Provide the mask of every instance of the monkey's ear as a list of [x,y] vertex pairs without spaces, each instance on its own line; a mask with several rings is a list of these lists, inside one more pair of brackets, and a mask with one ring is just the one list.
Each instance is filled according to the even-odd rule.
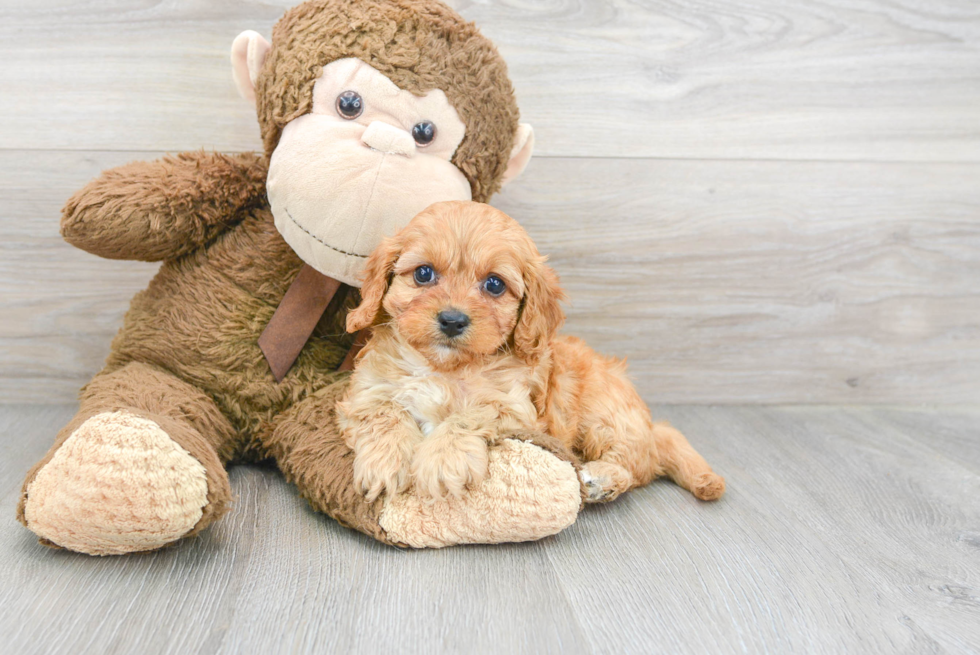
[[395,237],[390,237],[383,240],[381,245],[377,248],[367,260],[363,274],[363,284],[361,288],[361,294],[362,300],[359,306],[348,313],[346,323],[347,332],[354,333],[371,326],[380,312],[383,298],[388,289],[389,279],[393,273],[395,263],[401,254],[402,247]]
[[528,124],[520,123],[515,138],[515,142],[510,155],[508,166],[501,180],[501,186],[505,185],[520,175],[526,166],[532,155],[534,144],[534,136],[532,127]]
[[241,96],[246,100],[255,101],[255,91],[254,87],[257,76],[271,48],[271,44],[257,32],[247,29],[236,37],[231,47],[231,59],[235,84]]

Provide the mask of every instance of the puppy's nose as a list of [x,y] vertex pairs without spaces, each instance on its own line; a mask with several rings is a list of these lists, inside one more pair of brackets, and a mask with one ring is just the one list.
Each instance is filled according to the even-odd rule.
[[470,320],[468,316],[456,310],[447,310],[439,313],[437,317],[440,329],[447,337],[454,337],[459,335],[466,329],[470,322]]

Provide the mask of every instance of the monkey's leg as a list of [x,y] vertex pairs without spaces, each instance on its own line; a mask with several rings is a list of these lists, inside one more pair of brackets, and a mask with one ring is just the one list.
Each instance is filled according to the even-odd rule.
[[185,536],[196,534],[225,512],[231,496],[224,464],[234,453],[236,432],[209,397],[194,387],[155,367],[135,362],[109,373],[97,375],[81,392],[79,412],[59,434],[53,447],[27,474],[18,508],[18,519],[46,543],[82,553],[104,555],[153,550]]
[[434,501],[420,496],[412,489],[368,503],[354,486],[353,465],[354,457],[336,423],[335,403],[345,393],[349,378],[345,377],[293,406],[276,419],[274,430],[264,439],[267,450],[275,456],[280,468],[315,510],[324,512],[343,524],[389,544],[414,547],[439,547],[467,543],[494,543],[535,540],[556,533],[575,522],[583,498],[574,456],[555,439],[541,434],[513,435],[490,447],[487,478],[461,497]]

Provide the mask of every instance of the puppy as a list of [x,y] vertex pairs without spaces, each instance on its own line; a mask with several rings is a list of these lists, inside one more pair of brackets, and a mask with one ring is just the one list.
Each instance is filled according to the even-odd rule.
[[340,425],[354,454],[354,482],[368,500],[407,489],[413,483],[420,494],[434,498],[458,496],[484,478],[488,465],[488,444],[517,431],[539,430],[563,440],[584,462],[581,474],[590,501],[606,501],[664,474],[702,500],[718,499],[726,485],[678,431],[664,423],[652,423],[649,411],[625,375],[625,362],[599,356],[578,338],[555,335],[564,320],[558,280],[519,223],[490,206],[471,202],[448,202],[432,205],[379,247],[367,261],[360,305],[347,316],[347,330],[353,332],[372,327],[371,337],[359,355],[347,395],[338,406]]

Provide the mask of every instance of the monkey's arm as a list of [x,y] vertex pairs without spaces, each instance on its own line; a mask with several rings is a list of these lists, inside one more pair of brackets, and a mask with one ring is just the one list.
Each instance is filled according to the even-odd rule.
[[136,162],[108,170],[72,196],[64,207],[61,222],[61,235],[71,244],[86,251],[106,258],[151,261],[175,258],[193,251],[213,239],[229,226],[240,220],[244,212],[264,202],[267,161],[254,153],[228,155],[201,152],[183,153],[150,162]]
[[535,540],[558,532],[573,523],[582,505],[582,488],[578,477],[579,461],[555,438],[533,432],[511,435],[490,447],[488,475],[484,481],[460,498],[451,497],[434,503],[430,498],[420,496],[414,488],[368,502],[354,485],[355,454],[347,444],[338,423],[337,403],[347,392],[349,376],[337,375],[336,381],[297,403],[275,419],[272,432],[259,436],[286,476],[315,509],[328,514],[344,524],[387,543],[415,547],[439,547],[467,543],[495,543]]

